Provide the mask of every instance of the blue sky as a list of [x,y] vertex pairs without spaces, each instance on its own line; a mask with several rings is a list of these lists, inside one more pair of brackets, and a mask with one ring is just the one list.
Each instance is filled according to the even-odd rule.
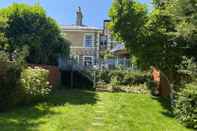
[[[81,6],[82,10],[84,14],[84,18],[83,23],[86,25],[100,27],[101,29],[103,20],[108,18],[108,11],[111,6],[112,0],[39,0],[41,5],[44,7],[47,12],[47,15],[52,17],[53,18],[61,25],[68,25],[75,24],[75,13],[78,6]],[[0,8],[5,7],[9,5],[14,2],[20,3],[21,2],[30,4],[34,4],[37,0],[0,0]],[[140,2],[150,4],[151,2],[151,0],[139,0]]]

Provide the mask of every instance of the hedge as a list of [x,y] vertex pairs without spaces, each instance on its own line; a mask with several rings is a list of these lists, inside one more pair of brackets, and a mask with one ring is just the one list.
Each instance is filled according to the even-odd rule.
[[176,118],[186,126],[192,128],[197,129],[197,82],[193,82],[195,83],[186,84],[186,85],[181,91],[177,93],[177,97],[176,101],[175,112]]

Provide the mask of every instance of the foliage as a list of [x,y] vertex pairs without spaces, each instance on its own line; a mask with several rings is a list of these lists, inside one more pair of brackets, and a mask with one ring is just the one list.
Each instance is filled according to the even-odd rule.
[[197,83],[189,83],[191,84],[187,84],[177,95],[177,99],[175,109],[175,113],[178,120],[179,120],[187,126],[192,128],[197,129]]
[[131,85],[142,84],[146,82],[148,81],[146,80],[148,80],[150,76],[146,73],[139,71],[120,70],[102,70],[104,71],[99,71],[97,74],[97,80],[104,81],[106,83],[111,83],[113,85]]
[[[125,42],[127,47],[130,43],[127,41],[134,42],[135,42],[135,38],[137,38],[139,32],[141,27],[144,23],[144,19],[146,18],[146,7],[135,1],[121,0],[114,0],[113,3],[113,4],[109,13],[110,18],[111,16],[112,21],[109,26],[113,31],[114,35]],[[132,44],[136,44],[134,43],[132,43]]]
[[183,57],[183,61],[182,62],[178,67],[178,72],[181,78],[181,85],[183,85],[187,83],[189,83],[196,80],[197,76],[197,65],[195,61],[194,62],[194,58],[191,58]]
[[128,86],[120,85],[112,85],[112,91],[115,92],[125,92],[129,93],[144,94],[149,94],[149,90],[146,84],[140,84],[138,85],[128,85],[130,86],[126,85]]
[[196,59],[197,59],[197,55],[196,51],[197,47],[197,10],[197,1],[195,0],[177,0],[175,1],[171,0],[170,5],[168,9],[169,13],[171,14],[173,19],[175,19],[176,23],[175,24],[176,27],[175,36],[183,41],[179,41],[185,43],[186,47],[186,52],[187,56],[193,57]]
[[105,60],[110,59],[116,58],[115,57],[111,52],[107,51],[105,53],[104,51],[104,56],[103,56]]
[[7,26],[7,19],[4,19],[4,18],[0,16],[0,51],[6,50],[8,47],[8,41],[6,37],[4,32]]
[[[177,99],[175,108],[175,112],[177,119],[181,121],[184,124],[189,127],[197,129],[197,102],[196,104],[197,98],[197,91],[196,93],[197,85],[196,79],[197,77],[197,65],[193,58],[190,58],[184,57],[182,62],[180,66],[179,64],[179,69],[178,71],[181,77],[181,82],[177,95]],[[180,88],[181,87],[183,88]]]
[[[145,6],[135,1],[121,0],[114,0],[114,1],[109,14],[112,20],[111,24],[111,28],[114,34],[125,43],[127,48],[131,55],[136,56],[142,68],[147,68],[153,65],[157,67],[163,71],[169,78],[177,71],[177,67],[182,61],[182,56],[192,56],[196,57],[196,41],[196,8],[196,0],[166,0],[164,3],[160,0],[153,0],[156,5],[154,9],[151,13],[147,14]],[[169,80],[173,83],[173,78]]]
[[116,86],[121,84],[121,76],[117,75],[112,75],[111,80],[111,82],[110,82],[112,86]]
[[142,84],[146,82],[147,82],[148,78],[149,80],[150,78],[149,74],[148,74],[138,71],[134,72],[129,72],[125,74],[124,79],[122,83],[125,85],[129,85]]
[[22,88],[23,88],[25,95],[24,101],[27,103],[31,103],[30,102],[39,100],[47,96],[51,91],[51,86],[49,85],[48,78],[48,71],[44,69],[37,67],[33,68],[29,67],[22,72],[21,77]]
[[[27,46],[29,50],[29,54],[27,58],[28,62],[36,64],[53,64],[51,65],[57,64],[57,59],[58,55],[64,55],[64,56],[68,55],[68,49],[69,44],[68,43],[63,37],[61,34],[61,31],[56,22],[51,18],[47,16],[46,15],[45,10],[38,4],[31,6],[24,4],[17,4],[15,3],[10,6],[6,8],[0,9],[0,18],[6,19],[7,21],[6,23],[7,25],[3,32],[8,40],[9,45],[8,49],[10,53],[14,52],[16,49],[20,49],[24,47],[25,46]],[[0,28],[1,30],[1,25]]]
[[96,78],[98,81],[102,81],[106,83],[109,83],[111,79],[111,77],[109,73],[111,71],[107,70],[103,70],[101,71],[97,71],[96,74]]
[[20,77],[21,69],[20,65],[19,65],[14,61],[9,61],[8,56],[5,52],[0,52],[0,111],[5,111],[11,109],[17,104],[20,102],[21,98],[21,93],[22,91],[20,87]]
[[26,67],[24,62],[23,59],[25,55],[25,49],[21,51],[16,51],[15,54],[12,54],[12,60],[10,60],[10,56],[9,53],[6,53],[2,51],[0,51],[0,111],[7,111],[13,108],[22,102],[31,103],[35,101],[35,100],[39,100],[47,95],[51,90],[51,89],[48,82],[48,73],[46,70],[38,68],[34,69],[29,68],[25,69]]

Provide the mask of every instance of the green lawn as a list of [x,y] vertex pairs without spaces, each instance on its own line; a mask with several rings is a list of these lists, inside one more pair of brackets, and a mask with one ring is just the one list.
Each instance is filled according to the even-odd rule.
[[164,106],[159,103],[158,100],[154,99],[149,96],[145,95],[130,94],[122,93],[96,93],[87,91],[73,90],[63,90],[57,92],[49,98],[47,102],[37,104],[33,106],[26,107],[22,107],[14,110],[8,113],[0,113],[0,131],[186,131],[188,130],[181,125],[173,118],[168,114]]

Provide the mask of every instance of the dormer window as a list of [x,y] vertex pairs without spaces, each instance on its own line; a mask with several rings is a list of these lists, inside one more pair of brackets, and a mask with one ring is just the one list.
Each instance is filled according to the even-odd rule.
[[86,48],[90,48],[94,47],[94,35],[92,34],[85,34],[84,43],[84,47]]

